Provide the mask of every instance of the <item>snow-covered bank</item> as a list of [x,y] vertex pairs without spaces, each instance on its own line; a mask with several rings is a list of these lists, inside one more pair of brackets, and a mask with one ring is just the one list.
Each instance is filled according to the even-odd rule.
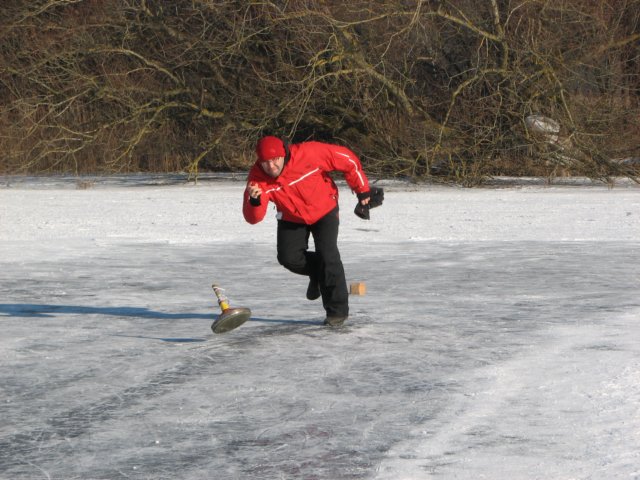
[[[516,187],[469,189],[430,185],[417,185],[394,181],[381,181],[387,192],[385,206],[372,212],[372,221],[367,223],[352,215],[355,197],[341,185],[342,239],[346,241],[386,242],[392,241],[635,241],[640,238],[640,186],[625,182],[612,189],[600,184],[581,183],[579,187],[571,185],[553,186],[523,184]],[[170,176],[163,185],[162,177],[140,176],[126,181],[126,177],[93,182],[89,188],[77,190],[75,179],[54,179],[0,180],[0,223],[0,240],[16,241],[82,238],[115,241],[159,241],[179,243],[241,240],[255,242],[273,242],[275,212],[257,226],[246,225],[240,214],[243,179],[230,180],[215,178],[202,180],[198,185],[175,182]]]

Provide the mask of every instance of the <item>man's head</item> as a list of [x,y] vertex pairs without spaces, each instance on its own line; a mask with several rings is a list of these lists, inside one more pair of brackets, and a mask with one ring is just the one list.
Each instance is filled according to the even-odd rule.
[[285,145],[281,139],[273,136],[265,136],[259,140],[256,147],[256,151],[259,163],[264,172],[268,175],[274,178],[278,177],[284,167],[284,161],[286,153]]

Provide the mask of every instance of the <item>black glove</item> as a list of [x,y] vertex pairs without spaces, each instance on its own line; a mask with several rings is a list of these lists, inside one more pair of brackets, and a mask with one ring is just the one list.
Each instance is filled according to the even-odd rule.
[[[366,220],[370,220],[370,216],[369,212],[370,208],[374,208],[382,205],[384,198],[384,189],[376,187],[372,187],[369,191],[357,194],[358,202],[355,208],[354,213],[359,217]],[[369,198],[369,202],[365,205],[362,204],[361,201]]]
[[382,205],[384,200],[384,192],[383,188],[376,187],[372,187],[370,191],[370,198],[369,207],[374,208]]
[[261,196],[257,196],[259,197],[249,197],[249,203],[253,206],[260,206],[261,204]]
[[370,219],[370,215],[369,212],[370,208],[368,204],[364,205],[359,202],[358,202],[355,208],[354,213],[359,217],[363,219],[368,220]]

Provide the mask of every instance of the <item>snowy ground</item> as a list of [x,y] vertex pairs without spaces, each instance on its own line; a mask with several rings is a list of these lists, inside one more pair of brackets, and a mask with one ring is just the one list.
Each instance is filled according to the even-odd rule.
[[[131,177],[90,180],[90,186],[71,179],[0,178],[0,479],[431,479],[639,479],[640,471],[640,188],[627,182],[612,188],[578,182],[549,187],[535,182],[471,189],[385,182],[386,200],[367,223],[353,216],[354,196],[342,188],[341,249],[349,282],[366,281],[367,295],[351,297],[351,318],[342,330],[323,327],[321,305],[304,299],[307,281],[284,270],[275,260],[275,221],[271,213],[261,225],[246,225],[240,211],[243,182],[211,175],[194,186],[169,177]],[[209,285],[220,282],[234,305],[251,307],[253,318],[234,332],[214,336],[209,327],[219,311]]]

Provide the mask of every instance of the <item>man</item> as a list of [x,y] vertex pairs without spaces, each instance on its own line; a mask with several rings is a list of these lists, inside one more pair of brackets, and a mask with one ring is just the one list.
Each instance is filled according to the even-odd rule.
[[[338,205],[338,189],[328,173],[332,171],[343,172],[345,180],[359,198],[355,213],[365,219],[369,219],[369,207],[381,205],[383,198],[383,190],[377,188],[371,189],[358,157],[350,150],[341,146],[318,142],[307,142],[289,145],[277,137],[267,136],[258,141],[256,149],[257,159],[249,173],[244,197],[243,214],[248,223],[255,224],[264,219],[269,201],[273,202],[277,210],[277,256],[279,263],[292,272],[310,277],[306,296],[310,301],[321,297],[326,314],[325,325],[341,326],[348,317],[348,293],[344,270],[337,244],[339,222]],[[315,251],[308,251],[309,235],[313,235]]]

